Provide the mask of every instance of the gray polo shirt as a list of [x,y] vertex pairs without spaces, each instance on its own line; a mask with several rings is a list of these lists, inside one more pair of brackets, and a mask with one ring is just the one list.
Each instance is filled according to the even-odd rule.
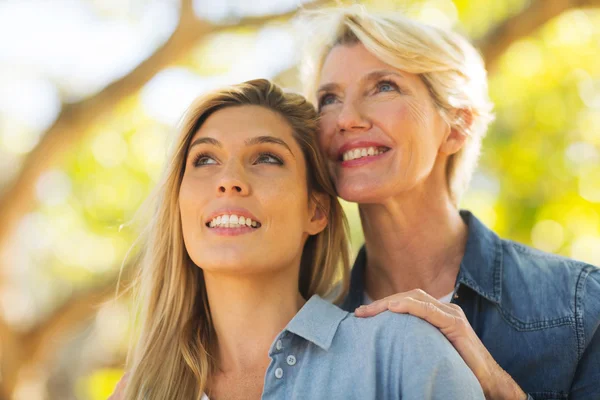
[[414,400],[433,399],[484,399],[482,390],[473,373],[445,337],[435,328],[428,323],[415,317],[385,312],[373,318],[361,319],[314,295],[295,316],[275,340],[269,352],[271,362],[266,373],[262,399],[325,399],[329,400],[370,399],[378,400],[395,399]]

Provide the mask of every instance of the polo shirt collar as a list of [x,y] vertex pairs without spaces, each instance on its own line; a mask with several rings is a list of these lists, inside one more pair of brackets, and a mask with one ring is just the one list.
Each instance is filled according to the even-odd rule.
[[327,351],[330,347],[339,325],[349,314],[349,313],[324,300],[317,295],[313,295],[287,325],[285,330],[303,338],[315,344],[321,348]]

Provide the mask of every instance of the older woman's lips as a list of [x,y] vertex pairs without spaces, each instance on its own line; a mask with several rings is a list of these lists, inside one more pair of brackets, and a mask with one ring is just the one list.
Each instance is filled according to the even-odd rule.
[[390,149],[382,146],[376,147],[368,147],[356,148],[348,150],[342,153],[341,160],[341,167],[354,167],[361,166],[368,163],[374,162],[384,157],[385,155]]

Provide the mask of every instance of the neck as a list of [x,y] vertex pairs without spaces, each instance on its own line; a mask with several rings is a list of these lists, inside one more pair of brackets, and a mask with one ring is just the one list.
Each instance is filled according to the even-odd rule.
[[[437,193],[432,189],[418,188],[411,192],[397,198],[390,199],[381,204],[368,204],[359,206],[368,258],[365,284],[367,293],[375,300],[397,293],[419,288],[436,298],[440,298],[453,290],[467,242],[468,230],[447,193]],[[435,189],[446,185],[430,185]]]
[[290,273],[286,272],[272,272],[267,275],[245,276],[222,275],[209,272],[204,272],[208,299],[214,329],[217,337],[216,344],[213,348],[218,362],[220,373],[227,374],[235,374],[247,371],[265,371],[270,361],[268,352],[272,342],[299,310],[305,301],[299,294],[297,285],[298,279],[297,273]]

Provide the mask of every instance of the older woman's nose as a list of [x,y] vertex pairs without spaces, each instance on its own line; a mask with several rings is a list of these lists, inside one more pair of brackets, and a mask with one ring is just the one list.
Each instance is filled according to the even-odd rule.
[[337,127],[339,132],[343,133],[368,129],[369,125],[368,121],[363,114],[359,106],[353,102],[348,101],[343,104],[340,112],[337,119]]

